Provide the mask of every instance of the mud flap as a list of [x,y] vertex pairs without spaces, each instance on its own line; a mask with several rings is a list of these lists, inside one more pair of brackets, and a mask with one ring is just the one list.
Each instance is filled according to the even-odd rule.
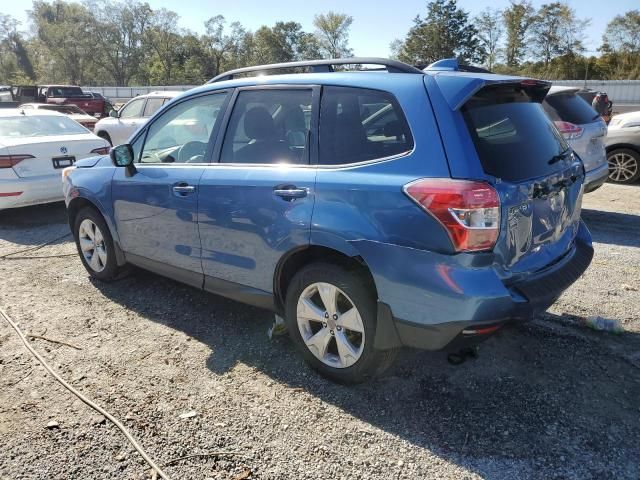
[[378,301],[377,306],[377,316],[376,333],[374,341],[374,347],[379,350],[387,350],[403,346],[396,330],[391,308],[385,303]]

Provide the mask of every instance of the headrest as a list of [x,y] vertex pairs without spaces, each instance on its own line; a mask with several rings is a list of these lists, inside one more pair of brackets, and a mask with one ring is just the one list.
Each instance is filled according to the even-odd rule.
[[258,106],[252,108],[246,112],[244,119],[244,127],[245,133],[250,139],[261,140],[276,138],[276,129],[273,119],[266,108],[262,106]]

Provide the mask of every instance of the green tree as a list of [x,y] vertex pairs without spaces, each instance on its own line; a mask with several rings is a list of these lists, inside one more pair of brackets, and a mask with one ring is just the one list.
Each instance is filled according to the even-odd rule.
[[353,17],[339,13],[331,11],[325,14],[315,15],[313,23],[316,29],[315,33],[320,54],[326,58],[333,58],[348,57],[353,55],[352,51],[349,47],[349,31],[353,21]]
[[545,67],[548,67],[554,57],[564,56],[569,60],[584,51],[581,32],[585,29],[590,21],[577,18],[575,11],[566,4],[559,2],[554,2],[542,5],[535,16],[531,26],[531,42],[535,56],[542,59]]
[[510,67],[514,67],[518,66],[525,56],[527,34],[534,19],[534,9],[529,0],[511,0],[510,6],[503,11],[503,18],[506,34],[506,39],[504,51],[506,64]]
[[35,79],[35,72],[28,48],[28,44],[18,29],[19,22],[14,18],[8,15],[0,14],[0,80],[4,83],[11,83],[23,78],[31,81]]
[[73,84],[83,84],[95,71],[96,66],[102,62],[96,53],[94,40],[90,32],[92,16],[86,7],[77,3],[70,3],[58,0],[52,3],[47,3],[41,0],[34,0],[32,9],[29,13],[35,28],[38,39],[46,48],[49,55],[49,61],[45,73],[49,81],[67,81]]
[[600,49],[602,54],[598,61],[598,65],[607,71],[609,75],[619,78],[634,79],[640,78],[640,10],[631,10],[622,15],[618,15],[611,21],[607,25],[603,38],[603,43]]
[[503,33],[502,12],[496,9],[487,8],[474,18],[474,24],[478,32],[478,37],[481,46],[485,54],[483,61],[486,67],[491,70],[497,61],[499,46]]
[[137,74],[144,59],[146,50],[144,42],[146,32],[150,25],[153,13],[149,5],[132,0],[125,2],[118,2],[110,0],[89,0],[84,3],[92,15],[89,24],[90,32],[101,55],[105,60],[104,67],[106,80],[118,86],[127,86]]
[[153,54],[150,63],[151,72],[150,80],[165,85],[171,85],[174,81],[174,69],[182,44],[182,37],[184,32],[180,30],[177,26],[179,18],[178,14],[172,11],[163,8],[153,12],[150,20],[150,24],[145,33],[145,43]]
[[476,28],[469,22],[468,13],[458,7],[455,0],[435,0],[427,4],[427,14],[424,19],[417,15],[413,25],[401,46],[397,45],[399,59],[408,63],[425,65],[440,59],[455,57],[464,62],[474,62],[481,61],[485,54],[480,42]]

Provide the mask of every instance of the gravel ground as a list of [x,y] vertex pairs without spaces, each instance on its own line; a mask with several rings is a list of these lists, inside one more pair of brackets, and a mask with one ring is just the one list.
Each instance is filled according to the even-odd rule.
[[[285,336],[270,341],[265,334],[273,317],[267,312],[210,295],[143,271],[109,285],[91,282],[77,257],[0,262],[0,303],[27,332],[78,345],[82,351],[36,339],[31,344],[73,385],[121,419],[160,465],[180,456],[218,451],[235,453],[182,460],[165,468],[172,479],[419,479],[568,479],[640,479],[640,186],[606,186],[584,198],[584,218],[594,235],[596,254],[590,270],[545,314],[530,323],[507,328],[480,346],[480,357],[455,368],[447,363],[445,354],[404,350],[393,368],[380,380],[350,388],[334,385],[307,369]],[[149,479],[149,469],[117,430],[60,386],[29,355],[11,328],[0,319],[0,479]],[[68,232],[63,205],[0,212],[0,255],[39,244]],[[580,319],[593,314],[619,320],[627,332],[618,336],[585,329]],[[33,254],[42,255],[74,252],[68,237]],[[46,428],[54,420],[58,427]]]

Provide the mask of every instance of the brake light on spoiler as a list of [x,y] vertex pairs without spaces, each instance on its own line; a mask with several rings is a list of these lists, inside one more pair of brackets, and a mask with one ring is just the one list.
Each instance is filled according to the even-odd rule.
[[0,168],[11,168],[13,167],[22,161],[27,159],[36,158],[32,155],[26,154],[18,154],[14,155],[0,155]]
[[404,192],[423,209],[437,219],[443,226],[447,232],[457,252],[483,251],[493,249],[498,238],[500,223],[500,200],[497,191],[490,185],[484,182],[464,180],[424,178],[407,184],[404,188]]

